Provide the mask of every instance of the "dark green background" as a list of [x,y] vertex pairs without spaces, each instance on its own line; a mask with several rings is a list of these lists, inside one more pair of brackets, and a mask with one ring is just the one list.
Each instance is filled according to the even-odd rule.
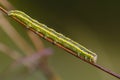
[[[120,62],[119,64],[120,58],[119,59],[120,53],[120,1],[114,0],[63,0],[8,0],[17,8],[15,9],[21,10],[25,12],[32,17],[54,29],[59,32],[62,33],[67,36],[80,43],[97,54],[98,55],[98,59],[97,63],[106,67],[118,73],[120,73]],[[50,60],[50,64],[53,68],[56,73],[58,73],[63,80],[119,80],[115,78],[102,71],[101,71],[90,65],[85,63],[82,61],[68,54],[64,51],[63,50],[51,45],[51,44],[43,40],[47,48],[48,47],[52,47],[54,50],[54,54],[51,58]],[[29,79],[32,80],[36,80],[34,79]]]

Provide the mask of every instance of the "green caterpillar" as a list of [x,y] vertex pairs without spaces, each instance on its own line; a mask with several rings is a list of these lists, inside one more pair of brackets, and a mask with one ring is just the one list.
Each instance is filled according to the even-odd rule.
[[43,34],[44,35],[46,35],[43,37],[47,37],[52,39],[55,43],[59,43],[66,47],[67,48],[73,51],[79,56],[90,62],[91,62],[95,63],[97,59],[97,55],[91,51],[82,46],[78,43],[74,41],[69,38],[68,38],[52,29],[47,27],[47,26],[43,24],[38,22],[37,20],[33,19],[29,16],[23,12],[18,10],[12,10],[8,12],[8,15],[16,18],[25,24],[27,28],[31,28],[35,30],[37,32],[39,32]]

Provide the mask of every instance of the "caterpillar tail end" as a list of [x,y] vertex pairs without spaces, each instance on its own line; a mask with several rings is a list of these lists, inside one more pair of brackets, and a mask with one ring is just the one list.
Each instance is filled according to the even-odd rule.
[[97,61],[97,55],[95,55],[93,60],[95,64]]

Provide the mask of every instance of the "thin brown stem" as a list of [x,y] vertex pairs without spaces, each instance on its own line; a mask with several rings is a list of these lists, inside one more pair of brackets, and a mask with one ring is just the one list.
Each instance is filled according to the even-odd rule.
[[0,10],[4,12],[6,15],[8,12],[8,11],[1,7],[0,6]]
[[[114,72],[109,70],[110,69],[105,68],[100,65],[99,64],[90,62],[79,56],[73,51],[63,46],[62,44],[58,43],[54,43],[54,42],[51,38],[47,37],[48,38],[44,37],[45,36],[41,33],[36,33],[36,32],[33,28],[29,28],[29,30],[33,31],[33,32],[44,39],[53,44],[54,44],[59,47],[63,49],[69,53],[82,60],[87,63],[88,63],[101,70],[119,79],[120,79],[120,75]],[[25,24],[17,19],[18,18],[12,17],[14,19],[18,22],[24,26],[25,26]],[[7,14],[8,12],[4,9],[0,7],[0,8],[3,12]]]

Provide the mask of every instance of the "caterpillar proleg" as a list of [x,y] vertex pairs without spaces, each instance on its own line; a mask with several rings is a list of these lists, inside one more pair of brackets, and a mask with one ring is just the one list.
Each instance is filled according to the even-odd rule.
[[27,28],[31,28],[35,30],[35,31],[39,33],[39,32],[43,34],[45,38],[46,37],[51,38],[54,42],[55,43],[59,43],[69,49],[73,51],[79,56],[90,62],[91,62],[95,63],[97,59],[97,55],[91,51],[84,47],[78,43],[65,36],[64,35],[59,33],[43,24],[38,22],[37,20],[33,19],[29,16],[23,12],[18,10],[12,10],[8,12],[8,15],[16,18],[25,24]]

